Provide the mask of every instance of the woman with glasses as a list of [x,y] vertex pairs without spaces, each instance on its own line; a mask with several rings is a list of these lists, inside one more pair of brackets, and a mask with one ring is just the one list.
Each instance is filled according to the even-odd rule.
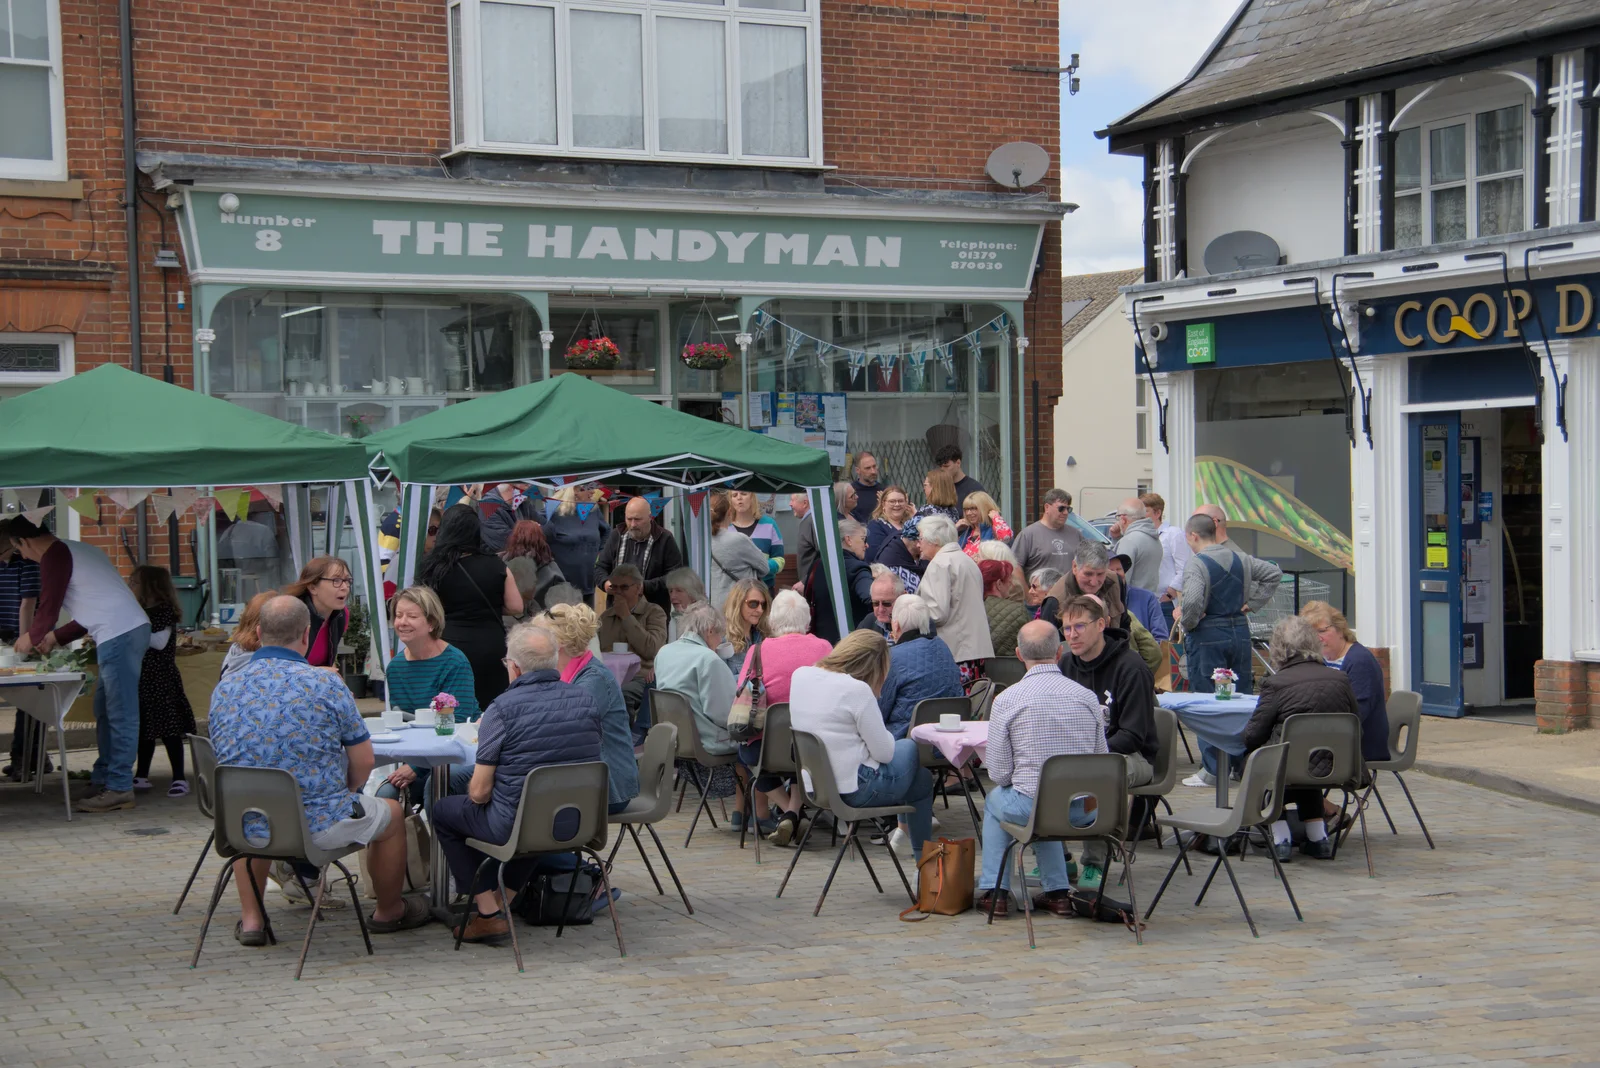
[[1025,598],[1030,620],[1043,619],[1059,627],[1060,604],[1049,592],[1062,577],[1061,573],[1051,568],[1042,568],[1033,572],[1029,578]]
[[758,580],[744,579],[733,586],[722,606],[726,627],[726,640],[729,650],[723,655],[732,673],[737,676],[744,664],[748,650],[763,641],[771,632],[769,617],[771,599],[764,585]]
[[352,591],[352,575],[344,561],[338,557],[328,555],[314,558],[304,566],[297,581],[284,588],[283,593],[299,598],[311,610],[310,641],[306,656],[307,662],[316,667],[336,668],[336,654],[349,622],[348,600]]
[[422,559],[416,582],[435,592],[444,610],[445,624],[442,639],[465,654],[474,675],[474,687],[479,707],[484,709],[509,686],[509,674],[502,661],[506,654],[506,639],[502,616],[520,617],[524,612],[523,599],[512,574],[500,557],[484,550],[481,538],[481,521],[475,508],[458,504],[446,510],[433,550]]
[[898,485],[890,485],[879,494],[878,501],[867,527],[867,550],[866,559],[870,562],[876,562],[884,546],[899,538],[904,523],[915,515],[915,509],[911,504],[906,490]]

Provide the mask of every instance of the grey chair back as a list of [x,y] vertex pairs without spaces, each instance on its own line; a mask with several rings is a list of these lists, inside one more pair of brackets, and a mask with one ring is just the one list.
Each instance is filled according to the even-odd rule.
[[994,682],[988,679],[981,679],[973,684],[968,694],[970,712],[965,718],[977,721],[985,721],[989,719],[996,688]]
[[[607,841],[608,767],[601,761],[548,765],[533,768],[525,777],[515,822],[500,857],[492,849],[484,852],[503,861],[526,854],[567,852],[585,848],[599,850]],[[555,821],[567,812],[576,815],[576,827],[570,836],[556,837]]]
[[[955,714],[964,719],[970,718],[972,705],[967,697],[949,697],[945,698],[932,698],[921,700],[914,707],[910,727],[930,724],[937,725],[944,714]],[[934,746],[918,742],[919,760],[923,767],[946,767],[950,764]]]
[[[1039,784],[1029,828],[1034,838],[1070,840],[1103,838],[1124,839],[1128,836],[1129,812],[1126,760],[1121,754],[1057,754],[1046,759],[1041,768]],[[1076,827],[1070,819],[1070,804],[1076,798],[1092,798],[1096,803],[1088,824]]]
[[984,670],[985,676],[993,682],[997,691],[1021,681],[1027,670],[1023,663],[1013,657],[993,657],[986,661]]
[[208,738],[191,733],[187,738],[189,745],[192,774],[195,784],[195,796],[200,813],[207,818],[214,818],[214,779],[217,765],[214,748]]
[[[638,774],[640,789],[633,803],[640,808],[629,815],[629,822],[644,824],[656,823],[667,815],[672,805],[672,775],[677,743],[677,729],[672,723],[655,723],[648,732],[638,759]],[[649,802],[650,808],[644,808],[644,802]]]
[[[299,784],[291,772],[282,769],[221,765],[215,768],[214,793],[216,839],[219,849],[225,844],[230,854],[243,854],[278,859],[302,859],[320,867],[352,850],[323,851],[313,844],[303,805]],[[268,823],[265,841],[246,838],[243,821],[250,815],[264,816]]]
[[1175,753],[1178,725],[1176,713],[1158,705],[1154,711],[1158,749],[1153,769],[1154,777],[1151,782],[1131,790],[1134,795],[1164,797],[1175,788],[1177,767]]
[[767,708],[759,766],[760,772],[798,775],[799,765],[795,755],[789,705],[786,701],[771,705]]
[[716,755],[708,753],[703,745],[691,702],[688,696],[678,691],[655,689],[650,691],[652,705],[652,722],[669,722],[678,728],[676,756],[680,759],[692,759],[708,767],[732,762],[735,758],[734,754]]
[[1417,755],[1419,731],[1422,714],[1422,695],[1412,691],[1396,691],[1391,694],[1385,704],[1389,728],[1388,741],[1389,760],[1368,762],[1368,767],[1374,770],[1406,771],[1413,767]]
[[831,811],[840,821],[853,822],[887,813],[908,812],[913,808],[908,805],[886,806],[858,809],[843,802],[827,751],[820,738],[808,732],[794,730],[792,734],[800,765],[804,770],[802,784],[809,778],[809,785],[804,789],[808,800],[814,807]]
[[[1288,745],[1286,784],[1290,786],[1306,786],[1320,788],[1334,788],[1363,786],[1366,775],[1361,753],[1361,732],[1359,719],[1353,713],[1298,713],[1286,717],[1281,724],[1280,741]],[[1324,752],[1331,757],[1331,767],[1326,775],[1318,775],[1311,769],[1314,756]]]
[[1247,758],[1233,804],[1235,812],[1240,813],[1239,826],[1256,826],[1276,821],[1283,811],[1285,786],[1291,749],[1291,745],[1281,742],[1257,748]]

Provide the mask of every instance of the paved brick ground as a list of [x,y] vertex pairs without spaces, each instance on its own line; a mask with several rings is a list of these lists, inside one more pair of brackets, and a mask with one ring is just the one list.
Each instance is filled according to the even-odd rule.
[[[206,832],[191,801],[147,800],[136,811],[63,822],[58,798],[13,787],[0,790],[0,981],[0,1063],[11,1065],[369,1065],[934,1063],[1159,1064],[1534,1064],[1600,1060],[1592,1028],[1600,1015],[1600,942],[1589,905],[1600,871],[1591,849],[1595,817],[1417,775],[1411,781],[1441,848],[1430,853],[1405,819],[1399,837],[1374,834],[1379,879],[1367,879],[1358,848],[1334,864],[1293,863],[1289,872],[1308,916],[1298,924],[1261,860],[1248,861],[1241,878],[1263,932],[1253,941],[1224,885],[1194,907],[1198,881],[1178,876],[1139,949],[1122,927],[1041,918],[1039,949],[1028,951],[1020,917],[986,929],[976,915],[899,924],[900,899],[874,893],[858,862],[847,861],[819,919],[809,914],[828,864],[822,854],[805,857],[784,900],[773,900],[783,863],[756,864],[725,832],[705,832],[684,852],[680,816],[667,837],[697,910],[687,918],[676,898],[657,898],[635,855],[618,863],[627,958],[619,959],[607,924],[567,932],[523,928],[529,972],[518,976],[508,948],[468,947],[454,954],[442,925],[376,939],[377,956],[366,958],[347,909],[321,927],[302,983],[291,981],[305,910],[276,907],[281,945],[248,951],[230,939],[237,903],[225,899],[198,971],[186,967],[202,904],[173,918],[170,907]],[[1137,867],[1138,887],[1147,902],[1166,866],[1153,850]],[[953,832],[967,825],[959,802],[943,817]],[[1209,792],[1179,789],[1179,802],[1199,803]]]

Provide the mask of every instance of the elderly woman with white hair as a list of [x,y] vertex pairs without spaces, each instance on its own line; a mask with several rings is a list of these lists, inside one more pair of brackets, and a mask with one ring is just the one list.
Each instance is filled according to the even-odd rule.
[[948,647],[935,633],[928,604],[917,594],[903,594],[894,601],[890,634],[890,670],[878,699],[885,725],[896,740],[907,737],[916,703],[926,699],[963,696],[962,679],[955,660]]
[[614,814],[623,810],[638,793],[639,783],[629,711],[618,682],[601,658],[592,654],[589,647],[599,625],[597,615],[586,604],[569,605],[561,604],[534,618],[533,623],[551,632],[559,642],[557,667],[563,681],[585,689],[602,713],[602,758],[609,768],[609,811]]
[[[873,574],[872,566],[867,559],[867,539],[865,525],[846,517],[838,522],[844,568],[842,577],[846,598],[846,632],[852,627],[854,622],[871,611]],[[816,607],[815,633],[830,642],[837,642],[842,635],[833,605],[832,589],[826,580],[819,561],[810,577],[810,587]]]
[[[1321,644],[1313,624],[1300,616],[1279,620],[1272,631],[1270,657],[1276,672],[1262,681],[1255,710],[1240,736],[1248,752],[1277,740],[1284,718],[1299,713],[1349,713],[1359,718],[1360,710],[1348,675],[1324,663]],[[1300,851],[1315,859],[1332,859],[1334,852],[1326,821],[1339,811],[1324,799],[1321,789],[1302,787],[1285,789],[1284,803],[1296,805],[1307,836]],[[1280,862],[1289,860],[1292,850],[1289,824],[1282,820],[1273,824],[1274,844]],[[1311,771],[1324,775],[1331,768],[1332,754],[1322,753],[1312,755]]]
[[695,602],[704,602],[708,600],[706,588],[699,576],[690,567],[682,567],[669,572],[663,580],[668,591],[671,608],[668,621],[668,642],[674,641],[680,636],[679,621],[682,612]]
[[937,625],[939,636],[949,648],[961,671],[963,684],[967,686],[981,676],[983,662],[992,657],[994,652],[984,601],[984,581],[977,564],[962,552],[958,544],[955,524],[943,515],[924,516],[919,523],[921,557],[928,563],[916,594],[928,603],[933,623]]
[[[791,677],[798,668],[814,665],[832,651],[832,643],[809,632],[812,614],[804,598],[792,590],[783,590],[774,598],[769,615],[770,635],[747,651],[736,689],[742,691],[747,683],[764,693],[767,705],[789,702]],[[804,794],[797,788],[782,789],[783,781],[776,775],[764,775],[756,780],[755,789],[784,810],[778,824],[772,828],[769,837],[777,845],[786,845],[805,829],[798,821]],[[738,756],[743,769],[754,769],[761,751],[761,738],[739,745]],[[736,806],[740,814],[744,812],[745,793],[741,791]]]

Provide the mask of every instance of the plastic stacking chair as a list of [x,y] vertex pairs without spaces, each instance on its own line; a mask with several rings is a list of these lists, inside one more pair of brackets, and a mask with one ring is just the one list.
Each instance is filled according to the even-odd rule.
[[993,701],[998,689],[991,679],[981,679],[974,683],[968,693],[968,699],[970,703],[970,713],[966,718],[976,721],[987,721],[990,717]]
[[[174,916],[179,913],[216,838],[213,802],[216,761],[214,749],[208,738],[192,734],[187,736],[190,749],[190,762],[195,783],[195,795],[200,814],[213,824],[211,829],[173,910]],[[224,854],[219,847],[219,852],[225,859],[231,859],[231,854]]]
[[[671,808],[672,796],[670,775],[675,757],[677,733],[676,727],[668,723],[656,723],[648,732],[638,761],[640,792],[622,812],[609,816],[610,820],[624,828],[632,839],[660,895],[664,896],[664,891],[636,829],[642,825],[649,832],[690,916],[695,912],[653,825],[665,817]],[[620,833],[607,859],[607,867],[611,866],[623,841]]]
[[[815,808],[831,813],[836,821],[848,821],[849,829],[842,841],[813,912],[814,916],[818,915],[841,861],[849,848],[854,844],[879,894],[884,892],[858,837],[863,822],[911,813],[915,810],[910,804],[855,808],[842,800],[825,747],[817,736],[804,731],[792,731],[800,766],[804,769],[802,781],[809,777],[809,786],[805,791],[807,799]],[[803,836],[776,895],[780,898],[795,868],[806,841],[816,828],[814,819]],[[886,834],[884,845],[913,905],[918,901]]]
[[[1226,871],[1253,937],[1260,936],[1227,856],[1226,842],[1243,828],[1259,828],[1271,842],[1270,824],[1279,818],[1282,811],[1287,759],[1291,750],[1287,744],[1279,743],[1262,747],[1251,753],[1246,761],[1232,808],[1222,809],[1211,807],[1187,811],[1168,817],[1165,823],[1177,830],[1187,830],[1198,836],[1214,836],[1219,842],[1218,856],[1196,899],[1196,906],[1201,903],[1213,880],[1219,866]],[[1179,855],[1172,864],[1146,914],[1147,919],[1153,913],[1179,864],[1184,861],[1191,845],[1197,838],[1186,840],[1179,838]],[[1275,851],[1269,848],[1267,854],[1299,920],[1304,920]]]
[[[1026,882],[1025,849],[1037,843],[1100,840],[1107,842],[1111,858],[1120,858],[1133,912],[1137,918],[1137,902],[1131,878],[1133,852],[1128,841],[1130,808],[1128,797],[1126,759],[1120,754],[1059,754],[1047,758],[1040,770],[1040,779],[1032,813],[1026,825],[1000,823],[1009,837],[999,868],[1003,872],[1014,847],[1017,863],[1016,884],[1022,903],[1030,948],[1036,948],[1031,901]],[[1074,825],[1069,816],[1071,801],[1080,797],[1091,797],[1097,802],[1085,826]],[[989,899],[988,923],[992,924],[999,886]],[[1133,926],[1137,944],[1142,945],[1142,933],[1136,918]],[[1094,901],[1097,910],[1105,892],[1104,879]]]
[[743,849],[747,833],[754,838],[757,864],[761,862],[761,836],[758,823],[750,817],[758,811],[754,781],[767,774],[776,774],[789,778],[799,778],[799,766],[794,753],[789,704],[782,701],[767,708],[760,753],[756,767],[751,771],[745,822],[740,834],[739,848]]
[[[598,852],[607,841],[608,769],[602,761],[585,763],[546,765],[531,770],[525,778],[515,820],[506,843],[487,843],[468,837],[466,845],[486,855],[466,893],[466,898],[456,935],[455,947],[459,951],[466,926],[476,908],[476,893],[487,867],[494,864],[500,898],[509,906],[504,879],[504,865],[520,858],[558,854],[589,855],[599,867],[602,892],[611,897],[610,882]],[[554,829],[557,818],[570,811],[578,815],[578,826],[569,836],[557,838]],[[626,955],[615,903],[609,907],[620,955]],[[524,971],[514,919],[508,920],[518,972]],[[563,915],[570,909],[577,879],[571,879]],[[557,927],[557,938],[564,929],[564,924]]]
[[683,762],[699,794],[699,804],[685,840],[685,849],[689,846],[702,813],[709,818],[714,829],[717,825],[707,795],[710,784],[709,780],[702,783],[697,765],[709,768],[737,763],[736,753],[716,755],[706,752],[701,741],[689,698],[681,692],[654,688],[650,692],[652,723],[672,723],[677,729],[676,758]]
[[[373,951],[354,877],[340,859],[364,848],[359,843],[327,852],[315,846],[306,819],[299,784],[288,770],[224,765],[214,768],[214,830],[217,852],[226,860],[213,891],[190,966],[196,967],[210,922],[234,869],[233,860],[267,859],[305,862],[320,869],[309,921],[294,978],[300,979],[327,888],[329,864],[338,868],[346,882],[369,956]],[[244,835],[243,822],[247,815],[265,815],[269,825],[266,842],[252,841]],[[263,915],[268,942],[275,945],[277,941],[258,885],[252,877],[249,881]]]
[[[966,801],[975,831],[981,835],[982,820],[968,786],[966,777],[967,767],[955,768],[934,745],[918,743],[920,765],[932,771],[938,791],[944,795],[946,809],[949,809],[949,798],[944,786],[947,773],[955,772]],[[912,727],[930,724],[937,725],[942,714],[955,714],[966,718],[971,709],[968,697],[932,698],[919,701],[913,710]],[[977,779],[977,771],[972,768],[973,778]]]
[[1129,789],[1132,796],[1151,799],[1149,806],[1144,808],[1132,839],[1135,850],[1146,826],[1153,824],[1157,827],[1157,845],[1161,847],[1160,823],[1155,817],[1155,805],[1158,801],[1170,814],[1172,810],[1167,798],[1176,785],[1177,775],[1176,746],[1177,742],[1178,722],[1176,715],[1168,709],[1157,706],[1154,711],[1158,749],[1153,769],[1155,777],[1150,783]]
[[1021,681],[1027,670],[1026,666],[1020,661],[1012,657],[992,657],[985,662],[984,675],[994,683],[997,693]]
[[[1298,713],[1284,718],[1280,728],[1280,740],[1289,746],[1285,784],[1289,787],[1305,787],[1340,790],[1343,796],[1341,827],[1334,836],[1334,857],[1349,831],[1348,807],[1355,801],[1356,815],[1360,822],[1369,877],[1375,877],[1365,817],[1365,791],[1370,784],[1362,756],[1360,721],[1353,713]],[[1315,775],[1310,767],[1313,756],[1324,751],[1331,756],[1331,767],[1326,775]]]
[[1405,794],[1430,849],[1435,848],[1431,835],[1401,773],[1413,767],[1417,755],[1422,703],[1421,695],[1411,691],[1398,691],[1391,694],[1387,702],[1387,715],[1389,726],[1388,750],[1391,758],[1384,761],[1366,761],[1366,767],[1371,777],[1369,791],[1376,799],[1393,833],[1398,833],[1377,786],[1378,775],[1385,771],[1393,773]]

